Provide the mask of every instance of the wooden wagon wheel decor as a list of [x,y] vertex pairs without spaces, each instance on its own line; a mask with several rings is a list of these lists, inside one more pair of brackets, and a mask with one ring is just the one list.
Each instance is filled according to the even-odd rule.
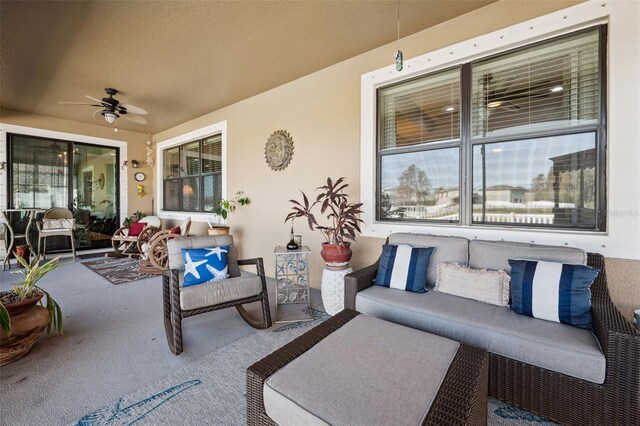
[[168,255],[167,244],[168,240],[175,238],[180,238],[180,235],[165,233],[167,234],[158,235],[151,243],[149,255],[149,259],[152,265],[156,268],[163,271],[168,269]]
[[269,137],[265,147],[265,160],[272,170],[277,171],[284,170],[289,164],[292,158],[294,149],[293,140],[289,133],[284,130],[277,130]]
[[149,226],[150,227],[145,227],[138,237],[138,242],[137,242],[139,252],[142,248],[143,244],[148,244],[151,240],[154,235],[159,231],[157,228]]
[[137,239],[136,237],[129,237],[124,231],[128,231],[128,227],[122,227],[114,232],[111,240],[113,248],[115,252],[113,255],[115,257],[125,257],[135,252],[137,245],[136,243]]

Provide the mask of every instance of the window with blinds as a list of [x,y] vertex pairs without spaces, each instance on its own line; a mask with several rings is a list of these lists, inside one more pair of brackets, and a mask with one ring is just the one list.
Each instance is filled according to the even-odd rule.
[[430,142],[459,139],[460,135],[460,68],[454,69],[423,77],[419,79],[382,89],[379,93],[380,135],[380,148],[384,149],[405,146],[410,146]]
[[377,220],[442,221],[464,224],[500,225],[605,231],[606,222],[605,165],[604,90],[606,86],[606,24],[460,65],[456,67],[378,89]]
[[596,29],[555,40],[472,64],[472,138],[481,138],[513,134],[539,133],[552,130],[597,124],[599,111],[599,31]]
[[190,142],[182,145],[169,148],[163,151],[164,170],[163,183],[163,209],[167,211],[206,212],[212,212],[218,207],[222,197],[222,140],[221,135],[215,135],[204,139]]

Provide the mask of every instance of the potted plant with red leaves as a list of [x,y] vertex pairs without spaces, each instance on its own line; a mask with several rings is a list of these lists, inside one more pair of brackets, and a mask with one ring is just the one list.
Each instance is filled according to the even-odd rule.
[[[326,184],[315,189],[320,191],[313,203],[311,203],[305,193],[301,191],[303,196],[302,201],[290,200],[293,205],[292,210],[286,217],[285,222],[296,218],[305,217],[311,230],[319,230],[323,235],[326,241],[322,245],[321,256],[329,266],[339,266],[346,265],[351,258],[352,254],[350,247],[350,241],[355,241],[356,233],[360,233],[360,225],[362,221],[358,216],[361,212],[362,203],[349,203],[349,196],[344,191],[349,185],[344,182],[345,178],[341,177],[334,182],[331,178],[327,178]],[[329,223],[325,225],[320,225],[312,211],[316,206],[320,206],[320,215],[325,216]]]

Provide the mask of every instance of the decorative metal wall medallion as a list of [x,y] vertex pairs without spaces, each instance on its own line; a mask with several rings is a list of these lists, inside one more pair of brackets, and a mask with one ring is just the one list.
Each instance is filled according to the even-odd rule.
[[265,160],[272,170],[277,171],[285,169],[289,164],[293,155],[293,140],[288,132],[283,130],[276,131],[269,137],[265,147]]

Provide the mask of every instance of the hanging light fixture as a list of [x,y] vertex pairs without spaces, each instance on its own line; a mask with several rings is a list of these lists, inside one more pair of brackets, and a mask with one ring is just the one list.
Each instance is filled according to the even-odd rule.
[[115,122],[118,117],[119,116],[115,113],[110,111],[105,111],[103,114],[104,117],[107,123],[112,124]]
[[400,0],[398,0],[397,3],[397,44],[398,48],[394,54],[395,63],[397,72],[403,70],[403,52],[399,49],[400,33]]

